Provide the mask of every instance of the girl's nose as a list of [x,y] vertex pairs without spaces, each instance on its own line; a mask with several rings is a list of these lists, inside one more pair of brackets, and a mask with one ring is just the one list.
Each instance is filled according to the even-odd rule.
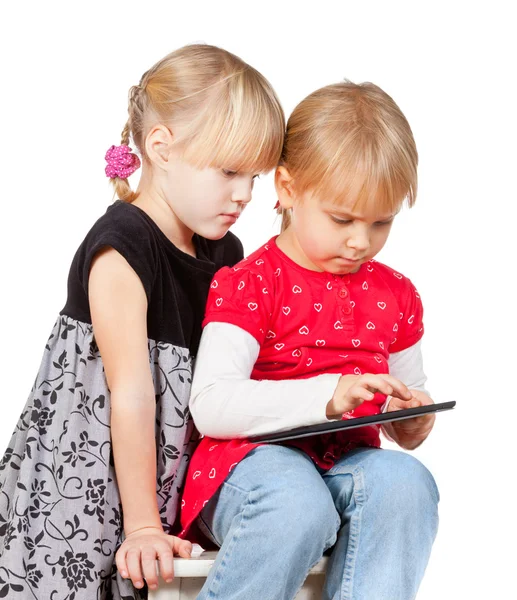
[[253,179],[249,180],[248,178],[242,178],[242,180],[237,183],[233,191],[232,196],[232,201],[237,203],[246,204],[250,202],[252,198]]
[[347,247],[354,249],[358,252],[364,252],[369,249],[370,244],[368,232],[361,229],[355,229],[350,236],[347,241]]

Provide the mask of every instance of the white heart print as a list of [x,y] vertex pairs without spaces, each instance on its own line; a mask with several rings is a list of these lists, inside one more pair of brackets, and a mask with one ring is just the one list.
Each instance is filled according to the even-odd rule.
[[212,446],[209,449],[209,451],[213,451],[217,446],[218,448],[218,444],[216,444]]
[[309,331],[310,330],[306,327],[308,326],[303,326],[299,329],[299,333],[302,335],[308,335]]
[[352,339],[352,344],[357,348],[360,344],[361,343],[359,339]]
[[269,330],[266,336],[266,338],[271,339],[276,337],[276,333],[271,330]]
[[378,302],[377,305],[381,310],[384,310],[386,307],[386,303],[384,302]]
[[216,304],[218,307],[222,305],[223,300],[222,298],[218,298],[217,300],[216,298]]
[[355,301],[351,300],[350,303],[350,305],[353,309],[355,306]]
[[211,284],[210,288],[215,289],[218,287],[218,283],[215,279]]
[[398,324],[396,323],[393,327],[393,331],[396,332],[398,331]]
[[315,303],[314,305],[314,309],[318,312],[320,312],[322,309],[322,304],[320,303]]
[[257,261],[256,259],[256,264],[259,265],[260,265],[264,264],[264,260],[260,259],[258,259]]
[[281,350],[284,346],[286,344],[282,343],[276,343],[278,344],[274,344],[276,345],[274,346],[276,350]]
[[313,361],[313,359],[311,358],[309,358],[306,364],[307,367],[311,365]]
[[316,340],[316,346],[320,346],[320,347],[325,345],[325,340]]
[[245,285],[244,281],[240,281],[240,282],[238,286],[238,290],[242,290],[245,286]]
[[282,308],[282,311],[286,316],[289,315],[290,311],[291,311],[290,307],[286,306]]
[[379,345],[381,348],[382,349],[384,349],[384,345],[382,341],[381,342],[380,340]]
[[368,290],[368,284],[365,280],[362,285],[362,289],[364,290]]
[[401,279],[402,279],[402,275],[399,273],[395,272],[393,273],[396,278]]
[[382,359],[378,356],[377,355],[374,357],[377,362],[380,363],[382,362]]
[[361,371],[359,367],[355,367],[354,369],[354,373],[358,375],[362,374],[361,373]]
[[342,324],[340,321],[336,321],[334,325],[334,327],[336,330],[343,329],[343,325]]
[[411,324],[414,322],[414,315],[410,315],[412,316],[408,319],[408,323]]
[[326,286],[328,290],[332,290],[332,286],[330,282],[329,283],[328,281]]
[[281,269],[280,268],[277,268],[276,272],[275,270],[275,276],[278,277],[279,277],[281,273]]
[[209,478],[214,479],[216,475],[216,469],[214,468],[212,468],[209,474]]
[[249,309],[253,311],[254,311],[258,308],[258,304],[253,302],[249,302],[248,305]]
[[373,330],[375,329],[375,325],[370,321],[369,321],[366,326],[368,330]]
[[196,479],[201,475],[201,471],[197,471],[193,474],[193,478],[194,480]]
[[292,356],[293,356],[297,358],[301,357],[301,353],[302,354],[300,349],[296,349],[292,352]]
[[302,288],[297,285],[294,285],[292,289],[293,293],[298,294],[302,292]]
[[264,294],[268,294],[268,292],[267,288],[264,287],[262,291]]

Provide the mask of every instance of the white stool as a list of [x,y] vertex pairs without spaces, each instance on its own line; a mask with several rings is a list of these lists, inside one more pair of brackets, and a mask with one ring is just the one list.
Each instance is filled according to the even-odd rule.
[[[195,600],[203,585],[217,555],[217,551],[206,551],[198,558],[185,559],[181,558],[174,558],[175,577],[172,583],[166,584],[163,580],[159,579],[159,588],[155,591],[149,591],[149,600]],[[328,558],[324,556],[311,570],[302,588],[296,596],[296,600],[320,600]]]

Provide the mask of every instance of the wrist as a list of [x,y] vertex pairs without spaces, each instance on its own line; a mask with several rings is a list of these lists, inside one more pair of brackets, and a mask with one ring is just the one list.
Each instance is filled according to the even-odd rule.
[[341,414],[337,413],[336,414],[336,410],[333,399],[327,403],[326,410],[326,418],[329,420],[334,420],[340,418]]
[[147,525],[138,527],[130,528],[124,528],[124,532],[126,538],[135,533],[144,531],[145,530],[154,530],[154,531],[158,530],[162,532],[163,532],[163,528],[160,523],[160,525]]

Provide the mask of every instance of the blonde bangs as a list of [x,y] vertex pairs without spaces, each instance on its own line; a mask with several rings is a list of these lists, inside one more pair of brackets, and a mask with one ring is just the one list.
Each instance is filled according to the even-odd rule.
[[[190,164],[199,168],[212,167],[259,173],[267,172],[276,167],[280,156],[285,132],[285,120],[281,105],[270,83],[261,74],[235,55],[218,47],[204,44],[191,44],[183,47],[167,55],[142,75],[139,84],[131,87],[128,96],[128,119],[121,133],[121,143],[125,145],[134,144],[147,166],[151,163],[145,148],[147,135],[157,123],[168,126],[178,151]],[[112,181],[118,197],[132,203],[138,196],[138,192],[133,192],[126,178],[114,177]]]
[[283,111],[273,92],[259,73],[250,68],[242,71],[224,80],[212,90],[203,107],[190,123],[180,141],[184,149],[183,154],[184,159],[197,168],[225,168],[233,170],[254,173],[265,173],[276,167],[281,154],[285,131],[285,123]]
[[[357,152],[358,147],[355,143],[342,145],[324,172],[306,172],[307,185],[311,182],[320,182],[313,186],[314,193],[320,198],[338,205],[345,204],[353,211],[394,214],[398,211],[405,200],[410,208],[415,202],[417,188],[417,171],[410,162],[401,161],[399,157],[395,158],[384,148],[365,147],[361,153]],[[397,169],[392,167],[397,164]]]
[[325,201],[337,204],[346,204],[349,209],[388,214],[396,214],[405,200],[410,207],[415,203],[417,188],[417,174],[418,156],[415,143],[409,124],[393,99],[377,86],[367,82],[359,85],[346,81],[316,90],[297,106],[289,118],[281,163],[286,166],[293,178],[293,185],[296,192],[302,194],[307,191]]

